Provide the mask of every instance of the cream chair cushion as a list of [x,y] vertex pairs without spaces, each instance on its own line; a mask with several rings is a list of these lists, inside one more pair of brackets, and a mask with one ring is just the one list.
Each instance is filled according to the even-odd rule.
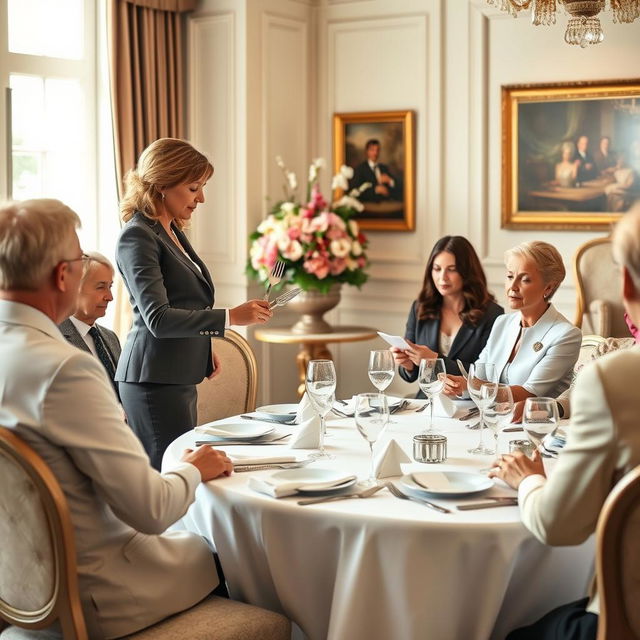
[[0,466],[0,485],[3,489],[0,493],[0,538],[2,549],[0,556],[0,594],[7,604],[19,609],[34,610],[40,609],[49,603],[53,594],[54,555],[50,540],[49,527],[40,499],[37,488],[25,471],[17,462],[1,451],[2,462]]
[[197,386],[198,399],[197,408],[197,423],[201,424],[255,410],[255,406],[257,390],[257,366],[255,358],[250,346],[244,338],[232,330],[226,330],[224,338],[213,338],[212,347],[221,364],[220,373],[214,378],[210,380],[205,380]]

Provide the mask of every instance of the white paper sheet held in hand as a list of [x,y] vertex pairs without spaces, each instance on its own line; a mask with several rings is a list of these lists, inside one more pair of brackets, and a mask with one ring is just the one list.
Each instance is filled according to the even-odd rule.
[[411,349],[409,345],[403,337],[395,335],[387,334],[383,332],[378,331],[377,334],[391,346],[402,350]]
[[402,463],[411,462],[408,456],[400,446],[395,439],[391,439],[384,448],[378,451],[374,457],[374,474],[376,478],[382,478],[398,476],[402,476],[403,472],[400,465]]
[[300,423],[296,431],[293,435],[290,442],[289,447],[293,449],[318,449],[320,445],[320,433],[321,423],[319,415],[315,414],[309,419]]

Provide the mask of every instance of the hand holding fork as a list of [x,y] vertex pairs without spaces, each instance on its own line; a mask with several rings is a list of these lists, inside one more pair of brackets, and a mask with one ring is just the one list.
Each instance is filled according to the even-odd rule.
[[285,268],[285,262],[281,260],[277,260],[274,264],[268,276],[268,281],[269,283],[265,291],[264,300],[269,300],[270,291],[272,287],[280,282],[284,274]]

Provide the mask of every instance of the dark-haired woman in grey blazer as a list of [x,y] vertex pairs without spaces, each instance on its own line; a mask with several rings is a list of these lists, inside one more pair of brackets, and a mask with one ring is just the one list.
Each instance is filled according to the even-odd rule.
[[[476,360],[486,343],[495,319],[504,312],[487,289],[485,274],[473,246],[463,236],[444,236],[434,245],[426,265],[423,283],[418,299],[413,303],[406,326],[405,339],[411,348],[403,350],[392,348],[402,378],[411,383],[417,379],[420,360],[424,358],[443,358],[447,373],[459,375],[458,359],[467,367]],[[416,397],[425,397],[420,390]]]
[[206,157],[182,140],[165,138],[152,143],[141,155],[136,169],[127,174],[127,190],[120,207],[125,223],[117,243],[116,263],[128,289],[133,310],[133,325],[123,348],[116,373],[121,398],[129,423],[142,442],[155,468],[159,470],[164,450],[176,437],[195,426],[197,400],[196,385],[206,377],[214,377],[221,365],[211,348],[211,336],[222,336],[227,326],[266,322],[272,315],[267,301],[251,300],[232,309],[214,309],[215,291],[210,273],[189,242],[182,230],[199,204],[204,202],[204,186],[214,171]]

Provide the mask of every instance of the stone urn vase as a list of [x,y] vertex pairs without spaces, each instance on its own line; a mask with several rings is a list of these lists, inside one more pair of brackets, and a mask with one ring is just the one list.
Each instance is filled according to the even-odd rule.
[[326,293],[322,293],[316,290],[303,291],[292,300],[288,304],[289,309],[302,315],[300,320],[293,325],[291,329],[292,333],[298,334],[329,333],[333,331],[331,325],[323,319],[324,313],[336,307],[340,300],[341,294],[341,282],[331,286],[330,290]]

